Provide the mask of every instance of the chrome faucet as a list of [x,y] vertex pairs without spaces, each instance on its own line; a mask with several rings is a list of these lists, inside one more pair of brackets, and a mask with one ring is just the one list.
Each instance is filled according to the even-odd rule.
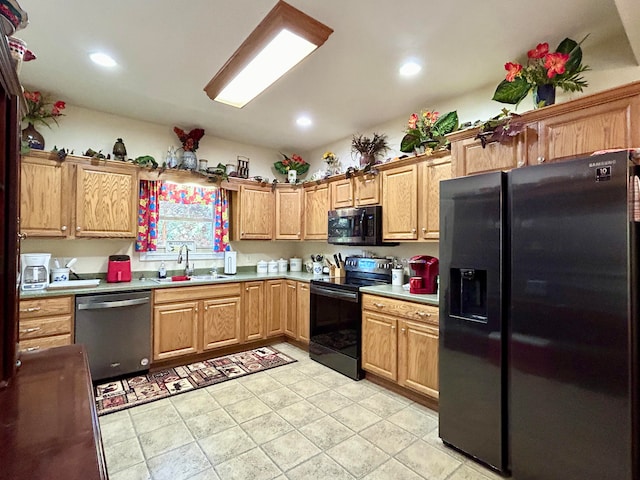
[[189,260],[189,250],[188,245],[184,244],[180,246],[177,262],[179,264],[181,264],[183,259],[182,252],[184,247],[186,251],[186,262],[184,272],[186,276],[189,276],[193,274],[193,269],[194,268],[190,267]]

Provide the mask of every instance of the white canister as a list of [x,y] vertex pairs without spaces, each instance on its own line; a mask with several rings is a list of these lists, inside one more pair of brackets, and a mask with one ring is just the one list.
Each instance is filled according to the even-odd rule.
[[262,260],[260,261],[258,261],[256,266],[257,270],[257,273],[268,273],[268,265],[266,261]]
[[52,268],[51,271],[51,283],[55,282],[68,281],[69,279],[69,275],[70,269],[68,268]]
[[287,270],[288,265],[288,261],[282,258],[277,261],[278,267],[278,272],[286,272]]
[[272,260],[268,262],[268,273],[278,273],[278,262],[274,260]]
[[302,270],[302,259],[300,258],[290,258],[289,262],[290,266],[290,271],[295,272],[301,272]]
[[404,269],[402,268],[393,268],[392,271],[392,285],[397,286],[402,286],[404,281]]
[[321,276],[323,273],[323,263],[321,262],[312,262],[312,271],[314,276]]

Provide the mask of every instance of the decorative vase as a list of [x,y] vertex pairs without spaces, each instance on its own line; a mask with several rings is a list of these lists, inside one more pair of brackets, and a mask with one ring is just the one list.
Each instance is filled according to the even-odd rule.
[[425,145],[419,145],[413,148],[416,156],[424,154],[426,150],[425,147]]
[[287,178],[287,182],[290,183],[296,183],[297,176],[297,172],[296,170],[290,169],[288,172]]
[[360,161],[360,166],[361,168],[366,166],[370,164],[374,164],[375,162],[375,156],[371,154],[361,154]]
[[45,141],[43,136],[35,129],[34,124],[30,122],[26,128],[22,130],[21,137],[24,142],[26,142],[31,149],[44,150],[45,145]]
[[195,170],[198,165],[198,161],[195,152],[186,150],[183,152],[181,168],[188,170]]
[[543,84],[535,87],[533,92],[533,96],[534,104],[535,108],[541,108],[545,106],[553,105],[555,102],[555,93],[556,87],[551,84]]

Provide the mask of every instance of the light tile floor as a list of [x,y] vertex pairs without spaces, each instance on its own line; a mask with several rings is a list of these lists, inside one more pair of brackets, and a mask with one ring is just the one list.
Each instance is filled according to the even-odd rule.
[[359,479],[374,480],[498,480],[499,476],[444,446],[437,436],[437,413],[366,380],[355,382],[309,359],[307,353],[290,344],[282,343],[274,346],[284,353],[296,358],[298,362],[101,417],[100,422],[109,475],[112,480],[181,480],[185,479],[202,480],[325,480]]

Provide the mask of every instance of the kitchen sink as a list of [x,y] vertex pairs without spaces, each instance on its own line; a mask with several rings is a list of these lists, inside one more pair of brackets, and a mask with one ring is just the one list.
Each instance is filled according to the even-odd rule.
[[230,278],[229,276],[225,275],[218,274],[216,275],[195,275],[188,278],[190,279],[180,280],[174,280],[170,277],[159,279],[161,278],[153,278],[149,280],[160,284],[179,283],[203,282],[206,281],[214,281],[216,280]]

